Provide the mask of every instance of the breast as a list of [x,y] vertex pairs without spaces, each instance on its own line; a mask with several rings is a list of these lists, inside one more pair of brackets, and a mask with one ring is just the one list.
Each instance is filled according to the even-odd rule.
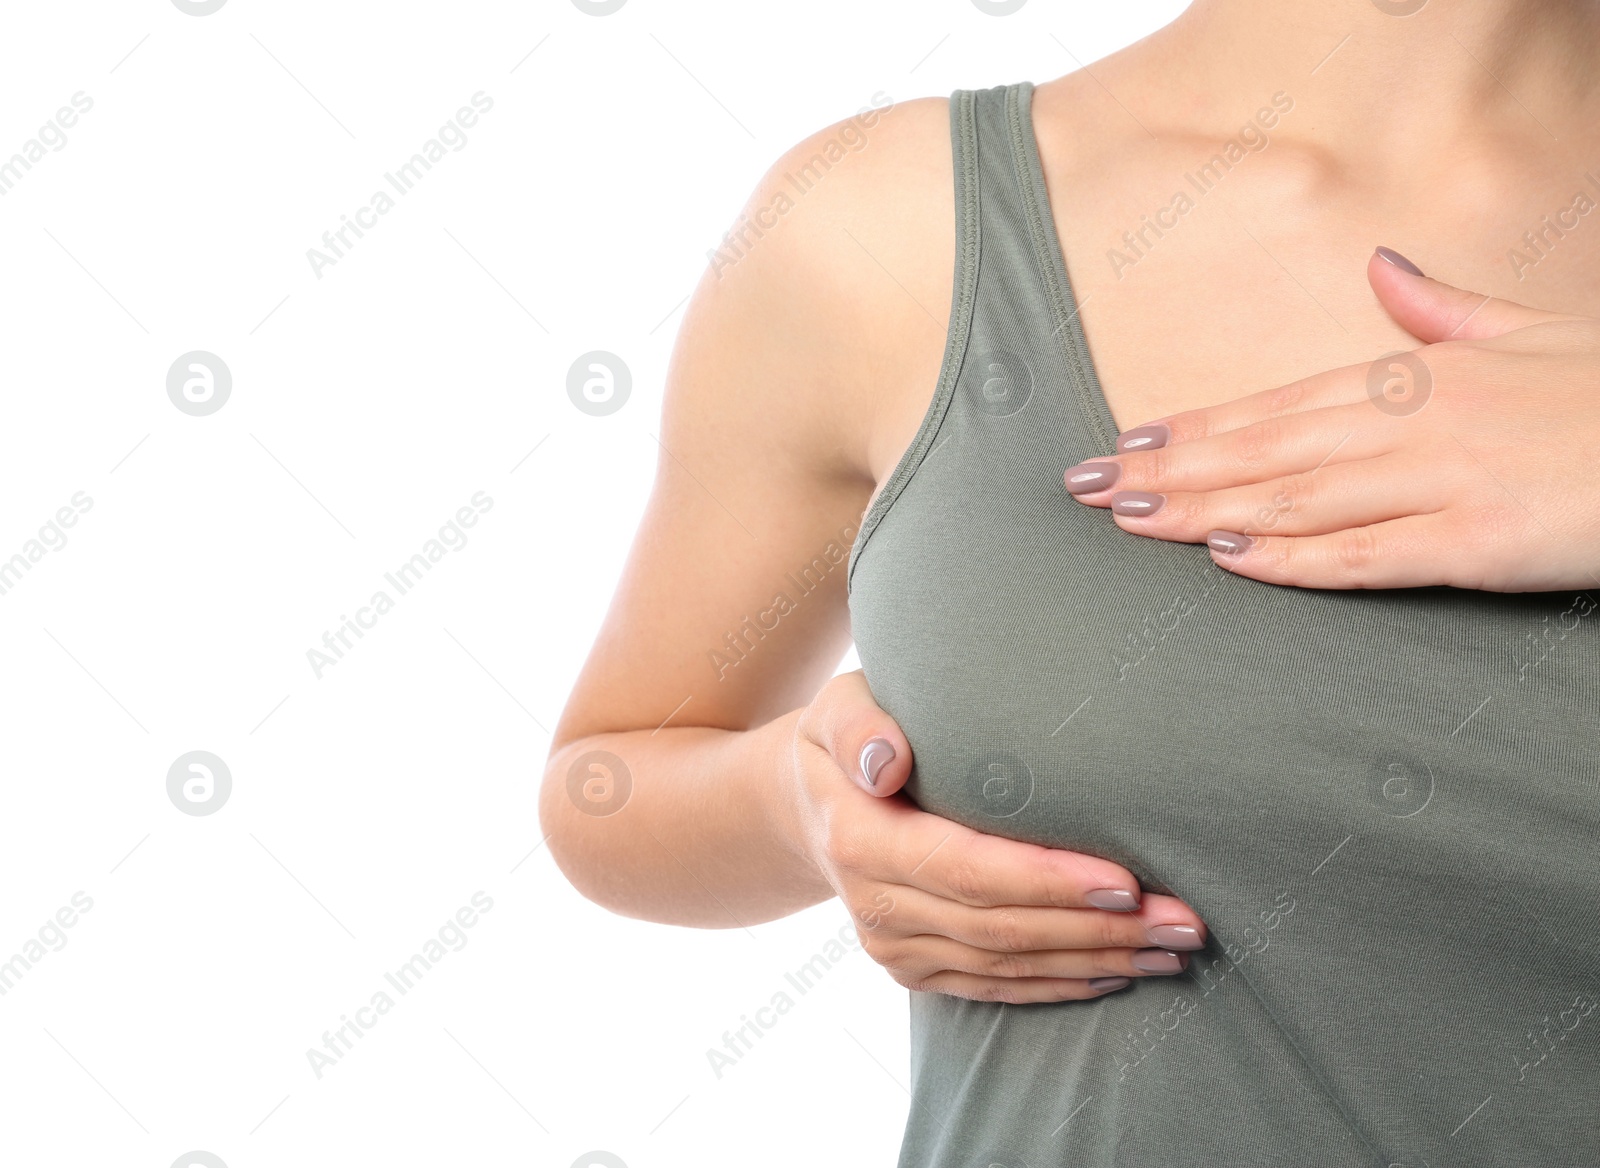
[[[923,808],[986,833],[1108,857],[1129,867],[1147,889],[1179,895],[1208,923],[1212,940],[1187,977],[1196,993],[1241,971],[1290,1060],[1308,1058],[1339,1104],[1368,1115],[1450,1114],[1467,1094],[1525,1100],[1500,1131],[1528,1140],[1569,1139],[1576,1116],[1553,1096],[1534,1104],[1524,1090],[1544,1019],[1600,994],[1591,972],[1600,957],[1600,612],[1587,594],[1505,596],[1439,589],[1368,592],[1311,591],[1263,584],[1217,569],[1204,549],[1131,537],[1063,492],[1059,439],[1008,446],[1005,461],[976,457],[982,435],[956,426],[948,446],[918,470],[857,556],[849,598],[859,656],[875,697],[905,730],[916,760],[907,795]],[[1564,1088],[1600,1093],[1600,1032],[1569,1049]],[[1417,1073],[1436,1073],[1443,1058],[1451,1068],[1419,1102]]]

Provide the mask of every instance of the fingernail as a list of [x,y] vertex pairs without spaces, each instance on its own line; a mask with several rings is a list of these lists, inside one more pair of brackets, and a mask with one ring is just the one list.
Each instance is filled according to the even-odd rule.
[[1423,276],[1424,274],[1415,264],[1403,255],[1387,247],[1380,246],[1375,249],[1377,255],[1392,265],[1415,276]]
[[1091,989],[1108,992],[1121,989],[1131,984],[1131,979],[1124,976],[1114,976],[1091,979],[1088,984]]
[[1140,517],[1146,517],[1154,514],[1160,510],[1166,501],[1165,496],[1161,494],[1138,491],[1117,491],[1111,497],[1113,512],[1120,515]]
[[1141,972],[1164,974],[1173,974],[1181,971],[1185,965],[1183,959],[1178,953],[1157,949],[1142,949],[1135,952],[1131,960],[1132,965]]
[[889,742],[881,738],[873,738],[865,744],[860,755],[860,769],[866,785],[869,789],[876,788],[878,774],[895,756],[895,750]]
[[1121,453],[1162,448],[1169,442],[1171,436],[1170,429],[1165,423],[1154,423],[1133,428],[1119,436],[1115,445],[1116,450]]
[[1114,485],[1120,476],[1121,468],[1118,463],[1089,461],[1076,465],[1065,472],[1065,482],[1067,490],[1074,495],[1089,493],[1106,489]]
[[1255,540],[1248,535],[1220,530],[1214,530],[1207,536],[1207,544],[1212,550],[1225,555],[1236,555],[1244,552],[1254,545]]
[[1162,925],[1149,928],[1148,935],[1152,944],[1173,950],[1201,950],[1204,946],[1197,928],[1180,925]]
[[1085,894],[1085,902],[1095,908],[1108,911],[1136,911],[1140,906],[1139,898],[1135,893],[1120,889],[1096,889]]

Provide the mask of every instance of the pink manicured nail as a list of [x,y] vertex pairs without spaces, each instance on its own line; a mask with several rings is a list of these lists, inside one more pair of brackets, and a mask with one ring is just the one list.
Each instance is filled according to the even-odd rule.
[[1141,904],[1136,893],[1120,889],[1097,889],[1086,893],[1084,898],[1086,903],[1095,908],[1107,911],[1129,912],[1138,910]]
[[1146,517],[1154,514],[1162,508],[1166,500],[1164,495],[1139,491],[1120,491],[1112,493],[1112,510],[1115,514],[1137,517]]
[[1379,246],[1376,250],[1376,254],[1390,264],[1415,276],[1422,276],[1425,274],[1415,264],[1403,255],[1387,247]]
[[1131,984],[1131,979],[1124,976],[1114,976],[1091,979],[1088,984],[1091,989],[1096,991],[1109,992],[1122,989]]
[[864,745],[859,758],[861,776],[868,790],[875,789],[878,776],[886,765],[894,759],[896,751],[888,741],[881,738],[873,738]]
[[1207,544],[1214,551],[1229,556],[1241,554],[1254,545],[1255,540],[1248,535],[1220,530],[1214,530],[1207,536]]
[[1123,433],[1116,441],[1116,450],[1121,453],[1162,448],[1170,441],[1171,435],[1170,428],[1164,423],[1155,423],[1136,427]]
[[1174,925],[1161,925],[1149,928],[1148,935],[1152,944],[1171,950],[1197,950],[1204,947],[1204,943],[1200,938],[1198,930],[1192,926]]
[[1072,494],[1077,495],[1095,492],[1107,489],[1114,485],[1120,476],[1121,468],[1119,463],[1088,461],[1068,469],[1064,476],[1066,488]]
[[1157,949],[1142,949],[1136,951],[1131,958],[1131,964],[1141,972],[1160,974],[1173,974],[1183,971],[1185,959],[1178,953]]

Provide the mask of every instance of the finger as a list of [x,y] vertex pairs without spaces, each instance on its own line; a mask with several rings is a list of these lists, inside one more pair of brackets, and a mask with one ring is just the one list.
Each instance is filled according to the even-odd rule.
[[1366,394],[1366,379],[1369,362],[1329,370],[1279,386],[1243,396],[1212,406],[1177,413],[1125,430],[1115,442],[1118,454],[1135,453],[1166,447],[1236,430],[1263,420],[1360,401]]
[[1367,460],[1340,463],[1258,484],[1207,492],[1168,492],[1113,491],[1111,501],[1115,523],[1130,533],[1177,542],[1203,543],[1215,529],[1250,535],[1304,536],[1325,534],[1408,516],[1437,512],[1447,504],[1445,484],[1436,476],[1418,470],[1415,459],[1390,454]]
[[1208,541],[1214,562],[1232,572],[1265,582],[1309,588],[1348,589],[1423,587],[1457,582],[1446,577],[1458,555],[1444,552],[1452,541],[1440,537],[1434,515],[1411,516],[1316,536],[1246,536],[1224,531],[1214,532]]
[[882,851],[893,859],[885,868],[886,876],[939,898],[974,906],[1017,905],[1132,913],[1141,908],[1141,888],[1136,878],[1119,864],[1093,856],[987,835],[922,811],[906,808],[906,823],[892,825]]
[[1495,337],[1525,326],[1556,320],[1579,319],[1569,315],[1549,312],[1463,289],[1424,276],[1410,261],[1386,248],[1375,252],[1368,262],[1367,276],[1380,302],[1394,320],[1414,336],[1426,343]]
[[1121,978],[1109,978],[1097,983],[1081,980],[1047,979],[991,979],[956,971],[944,971],[926,978],[911,987],[918,992],[939,993],[970,1000],[1014,1004],[1030,1004],[1091,999],[1126,988],[1132,982]]
[[894,936],[944,936],[976,949],[1015,953],[1052,950],[1137,949],[1153,948],[1189,951],[1204,947],[1206,935],[1205,927],[1186,906],[1169,898],[1146,913],[1127,914],[1090,909],[1062,909],[1028,906],[977,907],[938,898],[914,887],[892,889],[893,909],[882,918]]
[[[1065,472],[1065,482],[1078,500],[1093,506],[1111,506],[1113,491],[1208,491],[1263,482],[1334,463],[1367,459],[1390,451],[1404,435],[1394,423],[1406,420],[1377,411],[1364,402],[1264,420],[1237,429],[1157,449],[1081,463]],[[1105,467],[1097,479],[1088,476]]]
[[969,973],[988,978],[1024,979],[1037,978],[1094,979],[1104,977],[1130,977],[1170,976],[1185,969],[1184,953],[1160,948],[1118,948],[1043,950],[1018,953],[980,949],[948,938],[929,936],[914,938],[915,947],[897,965],[923,978],[944,970]]
[[816,744],[827,752],[841,771],[865,791],[881,798],[898,792],[910,776],[912,757],[911,747],[895,721],[878,706],[860,669],[834,677],[820,692],[802,720],[801,730]]

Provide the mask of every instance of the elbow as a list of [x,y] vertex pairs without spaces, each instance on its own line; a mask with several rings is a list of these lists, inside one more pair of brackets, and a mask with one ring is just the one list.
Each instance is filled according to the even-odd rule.
[[570,745],[551,754],[541,783],[538,802],[539,828],[552,859],[562,874],[578,893],[592,902],[611,911],[629,915],[617,895],[619,891],[602,845],[594,830],[600,819],[579,806],[573,791],[569,787],[569,769],[579,750]]

